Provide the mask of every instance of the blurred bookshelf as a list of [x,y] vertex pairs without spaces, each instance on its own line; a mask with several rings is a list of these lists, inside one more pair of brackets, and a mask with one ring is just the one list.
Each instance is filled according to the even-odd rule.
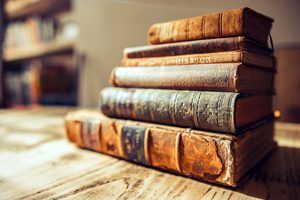
[[51,14],[54,12],[65,11],[70,9],[71,7],[71,1],[61,0],[7,0],[5,4],[5,8],[6,18],[9,20],[14,20],[19,18],[23,18],[29,16],[36,15],[40,15]]
[[[0,63],[0,108],[4,106],[5,102],[4,101],[4,92],[3,75],[3,66],[2,49],[3,45],[1,44],[3,43],[4,31],[0,31]],[[4,5],[3,1],[0,1],[0,30],[3,30],[4,16],[3,18],[4,12]]]
[[76,41],[78,34],[78,27],[76,23],[72,18],[72,0],[5,0],[2,6],[1,18],[3,18],[3,26],[2,30],[3,37],[2,43],[1,70],[2,75],[0,78],[3,91],[2,92],[1,107],[15,107],[19,108],[40,105],[60,105],[75,106],[79,103],[77,99],[79,74],[78,72],[82,62],[81,61],[82,56],[76,51]]
[[74,49],[74,42],[68,42],[66,43],[57,43],[41,44],[25,48],[15,49],[5,49],[3,52],[3,58],[4,62],[11,62],[24,60],[29,59],[37,58],[49,55],[62,53],[63,52],[72,52]]

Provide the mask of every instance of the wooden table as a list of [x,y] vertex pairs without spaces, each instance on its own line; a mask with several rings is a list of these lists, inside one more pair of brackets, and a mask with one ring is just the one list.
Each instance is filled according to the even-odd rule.
[[276,123],[276,139],[280,147],[270,156],[252,173],[250,179],[243,184],[240,188],[235,190],[205,183],[140,166],[121,160],[85,150],[79,149],[67,141],[64,136],[63,120],[64,116],[71,109],[63,108],[37,108],[29,110],[0,110],[0,199],[39,199],[43,198],[58,199],[137,199],[246,199],[250,198],[265,199],[300,199],[300,125],[280,123]]

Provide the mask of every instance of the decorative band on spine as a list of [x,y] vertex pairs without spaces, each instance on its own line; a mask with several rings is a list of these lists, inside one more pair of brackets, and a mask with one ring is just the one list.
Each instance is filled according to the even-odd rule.
[[194,93],[191,101],[192,115],[192,119],[193,125],[194,127],[198,127],[200,126],[198,122],[197,115],[197,103],[199,100],[200,94],[195,92]]
[[168,104],[168,110],[170,117],[171,121],[174,125],[178,124],[176,122],[176,117],[175,112],[176,114],[175,110],[176,108],[175,104],[176,106],[177,95],[178,97],[178,91],[176,91],[176,92],[172,94],[170,100]]
[[[163,37],[162,34],[162,28],[164,27],[158,26],[158,29],[156,26],[155,29],[156,31],[152,34],[154,35],[154,39],[151,40],[150,38],[153,38],[153,36],[151,37],[149,37],[149,42],[152,44],[157,44],[161,43],[161,37]],[[152,35],[150,31],[150,36]],[[156,35],[155,33],[156,32]]]
[[[201,92],[200,91],[197,101],[195,102],[196,104],[196,112],[193,113],[193,120],[194,118],[196,123],[197,121],[197,128],[201,128],[202,124],[201,121],[201,117],[199,115],[200,111],[201,103],[202,102],[201,97],[203,93]],[[195,122],[194,124],[196,124]]]
[[190,20],[188,19],[187,18],[186,22],[185,26],[186,24],[185,31],[185,40],[189,40],[190,38],[190,34],[189,36],[190,33],[189,28],[190,24]]
[[234,133],[235,132],[237,131],[235,126],[235,122],[234,118],[235,119],[234,115],[236,106],[236,97],[238,96],[234,93],[232,93],[229,98],[227,106],[227,113],[226,117],[227,117],[229,130]]
[[149,150],[149,144],[150,130],[147,128],[145,132],[144,139],[144,156],[148,164],[151,165],[151,160]]
[[[220,129],[222,130],[224,126],[224,124],[226,124],[226,120],[224,123],[223,115],[224,115],[222,110],[224,101],[224,93],[221,93],[218,97],[218,99],[216,103],[217,105],[217,114],[216,121],[217,129],[220,130]],[[225,127],[226,130],[226,125]]]
[[[68,138],[70,142],[76,143],[76,125],[77,121],[71,122],[73,121],[66,120],[65,123],[66,133],[65,131],[67,138]],[[74,123],[74,127],[72,128],[73,123]],[[71,130],[74,130],[75,128],[75,132]]]
[[118,146],[117,144],[119,155],[123,158],[124,158],[124,154],[123,143],[122,138],[123,138],[122,134],[123,136],[123,131],[118,131],[116,127],[115,122],[112,122],[111,127],[112,125],[114,132],[115,130],[115,134],[117,134],[118,142]]
[[98,127],[97,134],[96,132],[97,144],[97,148],[101,153],[103,151],[101,143],[102,141],[102,124],[103,123],[99,122]]
[[181,169],[181,152],[180,154],[181,148],[180,150],[181,142],[181,133],[179,133],[181,132],[177,133],[176,137],[175,146],[175,160],[177,171],[181,173],[182,172]]
[[154,115],[155,107],[154,103],[155,101],[154,97],[155,99],[155,95],[152,95],[152,92],[154,91],[150,90],[149,89],[149,93],[148,104],[147,104],[150,116],[150,120],[152,120],[152,122],[155,122],[155,117]]
[[80,125],[79,126],[79,132],[76,134],[77,138],[76,136],[77,145],[80,147],[85,147],[84,144],[84,136],[85,138],[84,131],[84,121],[79,122]]
[[203,16],[202,19],[202,38],[205,38],[205,16]]
[[219,33],[219,36],[222,36],[223,35],[222,30],[222,17],[223,13],[220,13],[218,17],[219,26],[218,27],[219,31],[218,29]]
[[121,100],[123,93],[123,91],[122,90],[118,91],[115,95],[114,93],[115,97],[113,98],[114,104],[115,112],[118,116],[122,116],[121,113],[122,113],[121,111],[121,107],[120,103],[121,105]]

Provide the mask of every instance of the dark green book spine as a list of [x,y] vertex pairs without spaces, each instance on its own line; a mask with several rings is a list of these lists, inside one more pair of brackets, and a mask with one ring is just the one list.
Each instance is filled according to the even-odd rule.
[[138,120],[184,127],[219,132],[232,133],[236,133],[235,120],[234,122],[235,104],[239,93],[223,92],[205,92],[193,91],[171,90],[147,89],[136,89],[114,88],[105,88],[100,95],[100,103],[101,109],[104,114],[110,117]]

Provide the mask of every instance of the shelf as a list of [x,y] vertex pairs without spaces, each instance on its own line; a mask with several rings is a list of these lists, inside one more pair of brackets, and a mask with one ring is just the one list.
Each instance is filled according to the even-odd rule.
[[56,12],[70,9],[71,7],[71,1],[69,0],[21,0],[23,1],[17,0],[19,1],[9,1],[6,3],[5,10],[6,17],[8,20],[12,20],[21,18],[34,15],[45,15],[54,12]]
[[3,52],[3,58],[4,62],[11,62],[29,59],[41,57],[46,55],[50,55],[58,53],[66,52],[75,50],[74,49],[74,42],[72,41],[73,42],[62,43],[58,43],[42,44],[27,48],[17,49],[5,49]]

